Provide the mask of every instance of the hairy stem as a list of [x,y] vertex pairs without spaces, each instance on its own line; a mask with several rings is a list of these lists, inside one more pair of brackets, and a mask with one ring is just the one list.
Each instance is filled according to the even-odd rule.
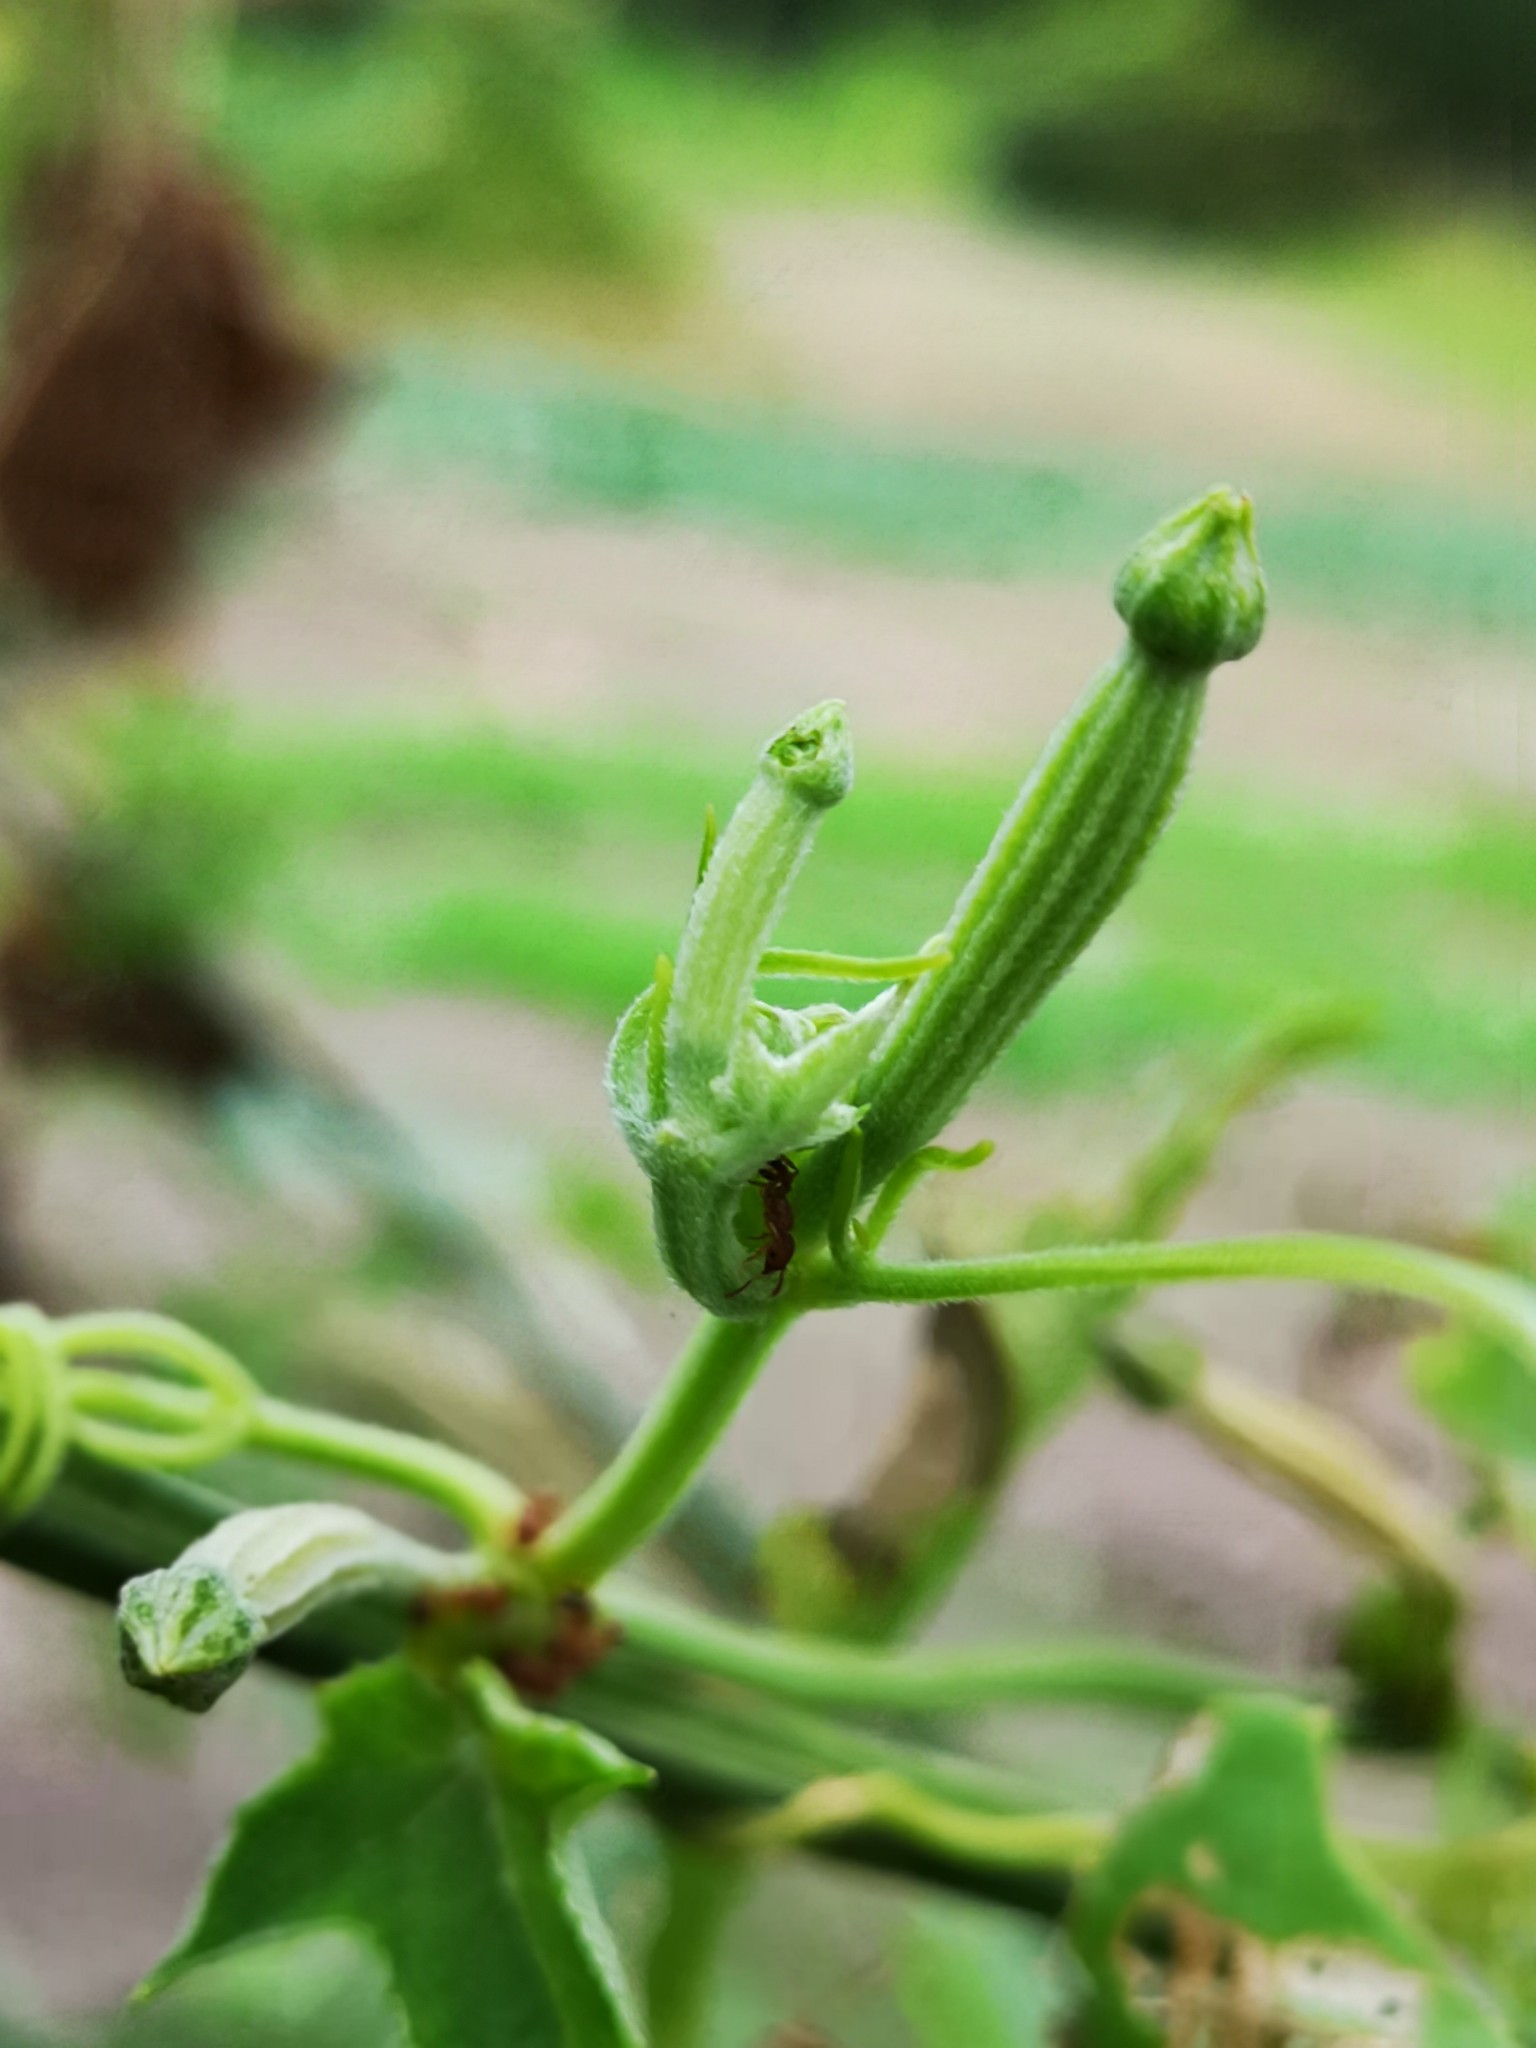
[[935,1302],[1031,1291],[1173,1284],[1234,1279],[1312,1281],[1334,1286],[1390,1292],[1441,1307],[1511,1348],[1536,1373],[1536,1289],[1506,1274],[1446,1255],[1375,1239],[1318,1233],[1294,1233],[1192,1243],[1071,1246],[972,1260],[944,1260],[912,1265],[890,1264],[853,1255],[841,1269],[826,1264],[811,1279],[801,1297],[801,1307],[851,1306],[861,1302]]
[[753,1321],[729,1322],[706,1316],[701,1320],[657,1396],[619,1455],[539,1540],[532,1555],[549,1584],[562,1587],[592,1585],[666,1523],[704,1465],[750,1389],[760,1368],[799,1309],[787,1304]]

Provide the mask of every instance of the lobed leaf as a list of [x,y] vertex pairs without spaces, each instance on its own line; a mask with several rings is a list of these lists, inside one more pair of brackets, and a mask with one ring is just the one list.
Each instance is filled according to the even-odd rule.
[[1507,2038],[1433,1942],[1333,1830],[1326,1810],[1320,1717],[1271,1697],[1232,1698],[1196,1721],[1176,1745],[1160,1783],[1125,1823],[1104,1858],[1082,1881],[1070,1923],[1076,1949],[1091,1979],[1089,2033],[1099,2048],[1149,2048],[1166,2039],[1213,2037],[1412,2044],[1412,2048],[1490,2048]]
[[507,1864],[518,1892],[527,1929],[572,2048],[644,2048],[619,1957],[601,1915],[588,1873],[568,1838],[571,1827],[596,1805],[617,1792],[646,1786],[654,1774],[587,1729],[527,1709],[495,1670],[480,1664],[466,1673],[466,1682],[487,1746]]
[[[320,1693],[324,1732],[318,1751],[242,1808],[190,1931],[143,1988],[155,1994],[203,1961],[269,1937],[327,1929],[353,1934],[380,1956],[417,2048],[638,2048],[632,2032],[580,2031],[570,2016],[580,2002],[570,1980],[584,1945],[558,1942],[550,1932],[581,1913],[574,1864],[562,1858],[560,1836],[572,1818],[602,1796],[647,1775],[596,1739],[512,1707],[531,1727],[487,1735],[463,1702],[398,1659],[355,1672]],[[611,1994],[606,1986],[589,1994],[594,2010]],[[588,1928],[584,1952],[597,1957],[597,1936]]]

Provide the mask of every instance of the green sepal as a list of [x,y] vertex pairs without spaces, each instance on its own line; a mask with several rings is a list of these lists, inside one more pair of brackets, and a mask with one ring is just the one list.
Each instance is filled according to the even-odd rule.
[[633,2035],[579,2033],[568,2019],[569,1989],[548,1967],[548,1922],[569,1913],[569,1871],[552,1855],[533,1857],[528,1841],[549,1843],[595,1797],[638,1779],[616,1752],[584,1748],[593,1738],[566,1735],[557,1722],[524,1745],[522,1764],[509,1769],[502,1741],[490,1741],[469,1704],[398,1659],[354,1673],[321,1691],[322,1737],[318,1750],[240,1810],[191,1928],[140,1992],[149,1996],[212,1957],[265,1937],[336,1927],[357,1936],[382,1959],[415,2048],[633,2048]]
[[1323,1717],[1277,1698],[1247,1697],[1222,1701],[1184,1731],[1150,1797],[1128,1817],[1101,1861],[1081,1879],[1069,1921],[1070,1938],[1091,1980],[1085,2031],[1098,2048],[1153,2048],[1193,2027],[1210,2038],[1399,2040],[1416,2048],[1494,2048],[1508,2037],[1432,1940],[1333,1829],[1325,1803]]

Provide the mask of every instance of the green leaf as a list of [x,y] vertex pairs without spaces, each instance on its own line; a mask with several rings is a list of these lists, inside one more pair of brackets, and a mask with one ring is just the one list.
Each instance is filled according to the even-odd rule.
[[1420,1404],[1437,1423],[1478,1458],[1488,1461],[1505,1530],[1529,1558],[1536,1557],[1536,1382],[1521,1360],[1482,1333],[1454,1324],[1417,1340],[1407,1352],[1408,1384]]
[[413,2048],[377,1952],[354,1937],[329,1931],[253,1943],[194,1970],[149,2005],[132,2007],[115,2022],[95,2048],[208,2048],[211,2043],[229,2042],[245,2048],[357,2048]]
[[242,1809],[190,1932],[144,1987],[157,1992],[203,1960],[264,1937],[328,1928],[349,1931],[371,1945],[383,1960],[415,2048],[585,2048],[624,2036],[572,2033],[566,2016],[567,1987],[548,1974],[547,1883],[513,1817],[523,1810],[564,1817],[636,1775],[610,1750],[598,1770],[553,1724],[510,1775],[499,1743],[494,1757],[465,1705],[398,1660],[353,1673],[320,1693],[325,1734],[317,1752]]
[[1418,2048],[1488,2048],[1506,2038],[1425,1933],[1332,1831],[1325,1805],[1320,1718],[1278,1699],[1231,1699],[1195,1722],[1176,1746],[1161,1782],[1125,1824],[1101,1863],[1082,1882],[1071,1920],[1073,1939],[1091,1981],[1088,2033],[1100,2048],[1143,2048],[1189,2031],[1231,2037],[1401,2040]]
[[1536,1378],[1520,1359],[1484,1334],[1456,1325],[1419,1340],[1409,1349],[1409,1384],[1420,1403],[1441,1426],[1471,1448],[1491,1456],[1536,1465]]
[[464,1682],[484,1734],[499,1801],[499,1819],[507,1860],[522,1905],[527,1930],[573,2048],[642,2048],[641,2035],[617,1953],[601,1916],[586,1867],[569,1839],[570,1829],[586,1813],[615,1792],[645,1787],[654,1775],[590,1731],[525,1708],[499,1674],[484,1664],[468,1670]]
[[1062,1988],[1045,1929],[1015,1913],[936,1897],[923,1900],[912,1913],[896,1956],[896,1990],[901,2010],[926,2048],[1045,2048],[1062,2035]]
[[1422,1918],[1449,1947],[1472,1963],[1512,2012],[1520,2014],[1528,2037],[1530,2014],[1536,2010],[1536,1820],[1526,1819],[1501,1829],[1440,1846],[1433,1855],[1420,1858],[1416,1869],[1393,1873]]

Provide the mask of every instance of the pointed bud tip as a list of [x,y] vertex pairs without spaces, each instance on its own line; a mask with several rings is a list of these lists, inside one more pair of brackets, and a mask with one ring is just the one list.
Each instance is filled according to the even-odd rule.
[[135,1688],[155,1693],[192,1712],[207,1711],[248,1667],[258,1646],[260,1625],[225,1573],[212,1566],[184,1562],[131,1581],[123,1588],[119,1609],[119,1642],[123,1675]]
[[1251,500],[1228,487],[1217,487],[1189,506],[1161,522],[1137,547],[1120,573],[1114,591],[1115,606],[1138,646],[1148,655],[1172,666],[1200,673],[1250,654],[1262,635],[1268,596],[1256,550]]
[[766,744],[762,758],[763,770],[777,775],[810,805],[827,808],[841,801],[853,784],[853,757],[851,736],[842,700],[828,700],[806,711]]

